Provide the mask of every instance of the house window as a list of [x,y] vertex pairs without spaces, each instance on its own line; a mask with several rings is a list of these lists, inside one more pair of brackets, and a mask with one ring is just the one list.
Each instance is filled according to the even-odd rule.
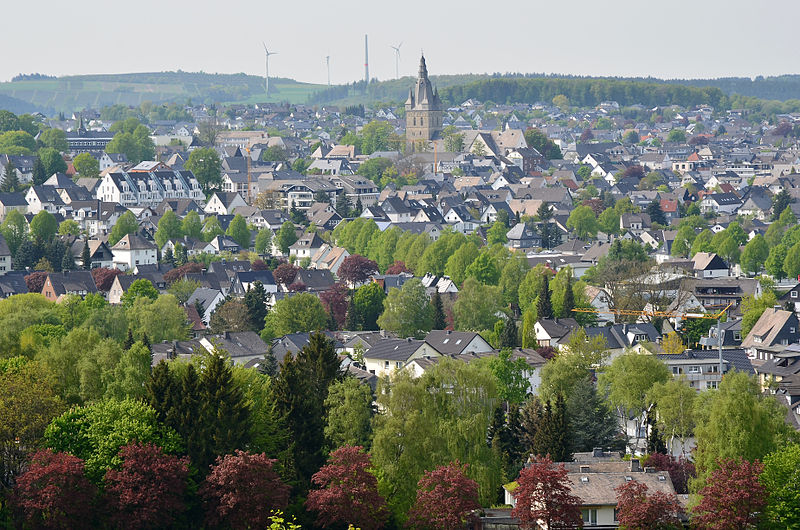
[[717,389],[718,387],[718,382],[716,381],[706,381],[706,389]]
[[701,370],[699,366],[690,366],[688,370],[688,373],[691,374],[700,374],[701,372]]
[[677,366],[673,366],[672,369],[673,376],[674,375],[678,375],[682,373],[682,368]]
[[581,511],[582,515],[582,519],[585,526],[597,525],[597,509],[582,509]]
[[796,328],[794,327],[790,327],[789,330],[790,334],[792,334],[796,333]]
[[798,295],[797,291],[791,291],[790,293],[790,297],[793,298],[797,298],[798,296]]
[[619,521],[618,517],[619,511],[619,509],[615,507],[614,510],[614,522],[618,522]]
[[736,341],[740,341],[741,339],[741,333],[739,332],[734,332],[734,340]]
[[398,361],[397,363],[396,361],[396,367],[397,369],[401,369],[403,363]]
[[387,370],[389,369],[390,365],[389,361],[385,361],[385,366],[383,367]]

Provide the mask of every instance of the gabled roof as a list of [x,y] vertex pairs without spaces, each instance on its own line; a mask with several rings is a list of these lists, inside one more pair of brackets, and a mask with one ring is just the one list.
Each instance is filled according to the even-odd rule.
[[491,346],[477,333],[469,332],[463,332],[444,330],[431,330],[423,340],[442,354],[461,354],[470,343],[477,338],[479,341],[484,343],[484,349],[490,350]]
[[769,347],[775,344],[778,335],[792,319],[797,324],[797,318],[793,312],[774,308],[767,308],[742,342],[742,348],[755,347]]
[[425,341],[412,339],[389,339],[388,338],[379,341],[363,354],[365,359],[375,359],[393,361],[401,361],[405,362],[421,347],[425,344]]

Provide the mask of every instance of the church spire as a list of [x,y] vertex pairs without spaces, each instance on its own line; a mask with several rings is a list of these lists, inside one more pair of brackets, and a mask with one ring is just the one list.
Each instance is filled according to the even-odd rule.
[[419,71],[418,75],[419,79],[427,79],[428,75],[427,70],[425,58],[423,53],[421,56],[419,67]]

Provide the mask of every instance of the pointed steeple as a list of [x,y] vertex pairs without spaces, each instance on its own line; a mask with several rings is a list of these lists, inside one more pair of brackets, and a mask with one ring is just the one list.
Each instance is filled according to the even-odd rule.
[[424,53],[421,57],[419,67],[418,78],[427,80],[428,75],[425,58],[424,57]]

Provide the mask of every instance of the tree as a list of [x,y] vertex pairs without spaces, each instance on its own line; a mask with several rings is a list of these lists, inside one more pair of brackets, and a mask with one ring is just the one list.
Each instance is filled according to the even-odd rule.
[[56,383],[52,373],[41,364],[23,357],[14,357],[0,360],[0,450],[3,456],[0,460],[0,486],[8,488],[12,486],[15,478],[24,467],[29,452],[38,445],[45,429],[52,419],[63,411],[64,405],[56,392]]
[[331,449],[346,446],[358,446],[367,447],[371,446],[372,434],[371,422],[374,413],[372,404],[373,400],[372,391],[368,385],[362,385],[355,377],[346,377],[340,381],[333,381],[328,390],[328,396],[325,401],[326,423],[324,430],[326,440]]
[[28,224],[23,215],[17,209],[13,209],[8,212],[0,230],[5,238],[10,250],[11,254],[15,256],[17,251],[24,241],[28,241]]
[[686,350],[686,346],[683,342],[680,336],[675,332],[669,332],[663,339],[661,344],[662,348],[666,354],[681,354]]
[[267,228],[263,228],[258,231],[256,236],[254,245],[256,253],[260,255],[264,255],[267,254],[271,247],[272,236],[272,232]]
[[462,287],[458,298],[453,306],[454,323],[457,329],[462,330],[480,331],[493,328],[494,324],[498,319],[498,314],[502,309],[501,304],[502,298],[499,287],[481,284],[473,277],[468,277]]
[[341,377],[340,370],[340,362],[331,341],[323,333],[313,333],[307,345],[294,356],[287,355],[284,359],[278,376],[275,380],[275,401],[278,410],[285,418],[286,426],[294,443],[291,449],[295,466],[302,486],[307,487],[313,474],[323,465],[325,459],[323,450],[325,446],[324,423],[325,400],[328,398],[330,385]]
[[58,234],[66,236],[68,235],[77,236],[81,235],[81,231],[80,226],[75,220],[71,219],[66,219],[60,223],[58,229]]
[[312,476],[312,482],[315,487],[309,492],[306,507],[318,513],[316,524],[325,527],[351,523],[364,530],[369,530],[383,528],[386,523],[388,514],[385,500],[378,491],[377,478],[369,471],[372,467],[370,455],[364,452],[361,446],[346,445],[335,450],[329,455],[328,463]]
[[21,187],[17,171],[13,163],[9,160],[4,170],[2,184],[0,184],[0,192],[6,193],[18,191]]
[[783,268],[786,260],[788,249],[784,244],[778,244],[769,248],[769,253],[764,265],[766,271],[779,281],[787,276]]
[[348,319],[352,315],[352,322],[358,330],[378,330],[378,325],[377,321],[381,314],[384,308],[384,302],[386,295],[382,287],[377,282],[371,282],[356,289],[353,295],[348,311]]
[[596,447],[609,447],[617,434],[617,424],[614,414],[603,397],[599,395],[595,386],[590,376],[578,381],[573,385],[571,393],[566,397],[566,414],[570,439],[570,452],[582,452],[591,451]]
[[159,294],[157,289],[153,285],[151,281],[145,278],[141,278],[133,282],[125,293],[122,295],[121,300],[122,305],[127,308],[132,307],[137,298],[144,297],[154,300],[158,299]]
[[250,248],[251,238],[251,234],[244,219],[240,214],[236,214],[226,230],[226,234],[232,238],[242,249],[246,250]]
[[92,178],[97,178],[99,175],[99,162],[90,153],[80,153],[73,158],[73,166],[81,177]]
[[487,232],[487,237],[488,245],[492,245],[497,243],[504,244],[508,241],[506,234],[508,229],[503,223],[499,221],[495,221]]
[[764,469],[760,476],[760,481],[768,493],[767,505],[764,513],[768,522],[777,527],[788,527],[800,521],[800,482],[798,478],[800,474],[800,445],[793,443],[767,455],[764,459]]
[[116,528],[127,529],[167,528],[179,519],[186,508],[184,498],[187,488],[189,458],[164,454],[160,447],[152,444],[141,444],[135,443],[120,448],[122,463],[121,469],[109,469],[104,476],[105,496],[112,513],[111,518]]
[[683,511],[677,497],[660,491],[650,493],[647,485],[635,480],[631,480],[615,488],[617,499],[617,517],[620,527],[633,530],[638,529],[668,529],[681,528],[682,524],[678,516]]
[[299,269],[290,263],[281,263],[273,272],[274,279],[280,284],[287,286],[292,284],[297,274]]
[[668,133],[666,141],[676,143],[682,143],[686,142],[686,135],[685,130],[681,129],[673,129]]
[[28,528],[54,529],[63,528],[76,528],[90,526],[95,512],[93,504],[96,488],[84,477],[84,463],[81,459],[66,453],[55,453],[46,449],[33,454],[28,471],[19,477],[11,500],[13,505],[20,513]]
[[473,278],[483,285],[497,285],[500,276],[500,272],[497,267],[495,258],[487,252],[483,252],[464,270],[465,278]]
[[400,289],[392,288],[384,301],[384,310],[377,322],[381,329],[397,333],[401,337],[415,337],[420,338],[432,328],[432,318],[429,301],[424,287],[419,279],[413,278],[404,283]]
[[327,322],[327,314],[318,297],[308,293],[300,293],[292,297],[284,298],[278,301],[272,311],[267,315],[265,329],[269,331],[273,337],[279,337],[290,333],[303,332],[311,332],[325,329]]
[[64,173],[67,169],[67,165],[60,153],[56,149],[45,147],[38,150],[38,156],[44,166],[46,175],[51,176],[56,173]]
[[267,296],[263,284],[259,281],[255,281],[248,289],[245,294],[244,301],[248,314],[248,322],[250,329],[257,332],[261,330],[263,327],[267,313]]
[[599,376],[599,384],[606,390],[610,402],[617,410],[620,422],[625,425],[631,417],[634,422],[636,435],[631,446],[631,452],[639,450],[640,432],[649,411],[653,405],[653,401],[648,393],[655,383],[666,383],[671,377],[669,370],[665,364],[653,355],[628,352],[616,358],[606,370]]
[[581,500],[570,493],[571,488],[566,469],[563,464],[555,465],[549,457],[534,457],[530,465],[521,471],[514,490],[515,506],[512,511],[512,516],[520,519],[520,526],[525,529],[538,528],[540,524],[547,528],[566,528],[582,526],[582,519],[580,510]]
[[296,234],[294,224],[289,221],[283,223],[276,236],[277,238],[277,245],[283,254],[288,255],[290,246],[296,242],[298,238]]
[[126,399],[121,401],[113,400],[100,401],[94,404],[72,409],[55,418],[45,431],[44,439],[47,446],[57,452],[67,452],[85,461],[86,471],[89,478],[98,483],[107,469],[121,465],[120,448],[134,441],[141,443],[152,442],[168,453],[176,453],[180,447],[180,439],[174,431],[159,424],[154,409],[138,401]]
[[213,189],[218,189],[221,183],[221,164],[219,156],[215,150],[211,147],[206,147],[193,150],[185,164],[186,169],[192,172],[206,193]]
[[211,149],[215,145],[218,134],[223,130],[223,126],[218,122],[216,118],[208,118],[197,122],[198,138],[203,145],[207,146],[207,149]]
[[425,473],[418,483],[416,502],[409,513],[409,525],[414,528],[427,529],[457,530],[463,528],[468,523],[472,512],[480,508],[478,489],[478,484],[466,476],[467,465],[461,465],[457,460],[445,466],[440,466],[433,470]]
[[689,481],[696,476],[695,466],[691,461],[683,457],[676,458],[670,455],[655,452],[648,455],[640,461],[644,467],[654,467],[656,470],[668,472],[677,494],[689,494]]
[[479,251],[477,246],[474,242],[468,241],[460,246],[446,261],[444,272],[457,285],[461,285],[466,277],[466,270],[479,255]]
[[545,157],[549,159],[559,159],[563,158],[562,154],[557,145],[544,134],[541,130],[534,128],[529,128],[523,133],[528,147],[531,147],[535,149]]
[[109,236],[109,244],[113,246],[126,235],[136,233],[139,227],[138,222],[134,214],[129,210],[122,214],[114,225]]
[[182,234],[181,229],[181,221],[171,209],[167,209],[162,216],[158,223],[158,228],[154,235],[156,245],[161,249],[167,241],[180,238]]
[[663,226],[667,225],[667,220],[665,215],[658,201],[654,200],[655,201],[650,202],[644,211],[650,216],[651,222],[659,224]]
[[716,468],[720,459],[742,458],[751,461],[762,458],[782,446],[793,437],[791,429],[784,421],[786,410],[770,395],[763,395],[756,380],[741,372],[730,372],[723,377],[718,389],[703,394],[697,399],[695,413],[695,434],[697,446],[694,458],[698,475],[696,484],[700,486]]
[[546,273],[541,276],[540,289],[537,297],[536,298],[536,303],[537,315],[539,319],[549,319],[553,318],[553,311],[551,302],[549,284],[549,274]]
[[99,267],[91,269],[91,273],[98,290],[106,292],[110,290],[116,276],[123,274],[123,271],[116,269],[111,269],[103,267]]
[[495,379],[499,397],[504,401],[513,405],[520,405],[526,398],[530,387],[530,383],[527,376],[530,369],[524,359],[520,358],[513,360],[511,358],[511,350],[507,348],[503,348],[499,353],[497,357],[492,357],[490,361],[490,367]]
[[589,376],[593,367],[600,364],[608,355],[607,346],[604,336],[600,334],[588,337],[584,329],[578,328],[570,337],[565,351],[560,352],[555,358],[546,363],[541,372],[542,383],[539,388],[539,395],[546,400],[555,399],[558,394],[570,396],[575,385]]
[[698,527],[713,530],[756,528],[762,519],[764,509],[767,503],[767,492],[759,477],[765,467],[758,461],[750,462],[740,458],[729,458],[718,461],[706,484],[698,493],[701,497],[700,501],[692,510],[692,523]]
[[559,394],[555,399],[545,404],[542,412],[539,417],[533,433],[531,452],[536,455],[549,457],[558,462],[566,462],[572,459],[569,440],[568,425],[566,417],[566,407],[564,401],[564,396]]
[[352,286],[356,286],[364,283],[374,274],[378,272],[378,267],[376,262],[357,254],[353,254],[348,256],[344,259],[337,272],[337,276],[347,284]]
[[567,221],[567,227],[576,231],[577,238],[586,239],[592,237],[596,234],[598,228],[597,224],[597,220],[594,213],[590,207],[581,205],[576,207],[571,213]]
[[752,329],[766,309],[771,308],[778,304],[775,292],[770,290],[763,293],[760,297],[756,298],[750,294],[743,297],[741,305],[742,321],[742,336],[746,336]]
[[678,438],[681,443],[681,449],[685,452],[685,441],[692,435],[694,428],[694,406],[697,395],[696,391],[689,386],[683,381],[672,378],[664,382],[655,383],[648,392],[649,400],[655,405],[658,412],[657,419],[657,424],[661,431],[669,435],[669,449],[674,450],[674,439]]
[[52,240],[58,230],[58,223],[54,216],[45,210],[42,210],[34,216],[30,223],[31,234],[37,241],[46,243]]
[[446,316],[444,312],[441,296],[437,290],[431,298],[432,316],[432,329],[438,330],[442,330],[446,328]]
[[288,505],[289,497],[289,487],[283,483],[274,469],[276,461],[268,458],[265,454],[253,454],[237,449],[235,453],[217,457],[216,463],[200,488],[199,492],[203,502],[206,524],[213,528],[268,528],[272,514],[277,510],[285,509]]
[[[213,333],[236,332],[251,330],[250,312],[245,304],[237,299],[230,299],[219,305],[212,314],[210,318],[209,325]],[[259,328],[263,328],[262,324]]]
[[201,422],[205,428],[205,439],[199,456],[195,463],[200,469],[204,469],[213,462],[215,455],[229,454],[246,446],[249,434],[251,409],[240,387],[235,384],[229,360],[225,351],[216,350],[207,357],[207,363],[200,375],[199,384],[201,400],[200,414]]
[[778,221],[781,215],[789,206],[793,202],[791,196],[787,190],[783,189],[773,197],[772,218],[773,221]]
[[320,300],[326,312],[332,320],[332,332],[344,327],[348,309],[348,302],[347,298],[348,290],[346,286],[337,282],[328,289],[319,295]]
[[800,240],[787,250],[785,259],[783,265],[783,270],[788,278],[795,278],[800,276]]
[[69,150],[68,144],[65,131],[60,129],[50,128],[42,131],[39,137],[39,141],[46,147],[52,148],[59,152],[65,152]]

